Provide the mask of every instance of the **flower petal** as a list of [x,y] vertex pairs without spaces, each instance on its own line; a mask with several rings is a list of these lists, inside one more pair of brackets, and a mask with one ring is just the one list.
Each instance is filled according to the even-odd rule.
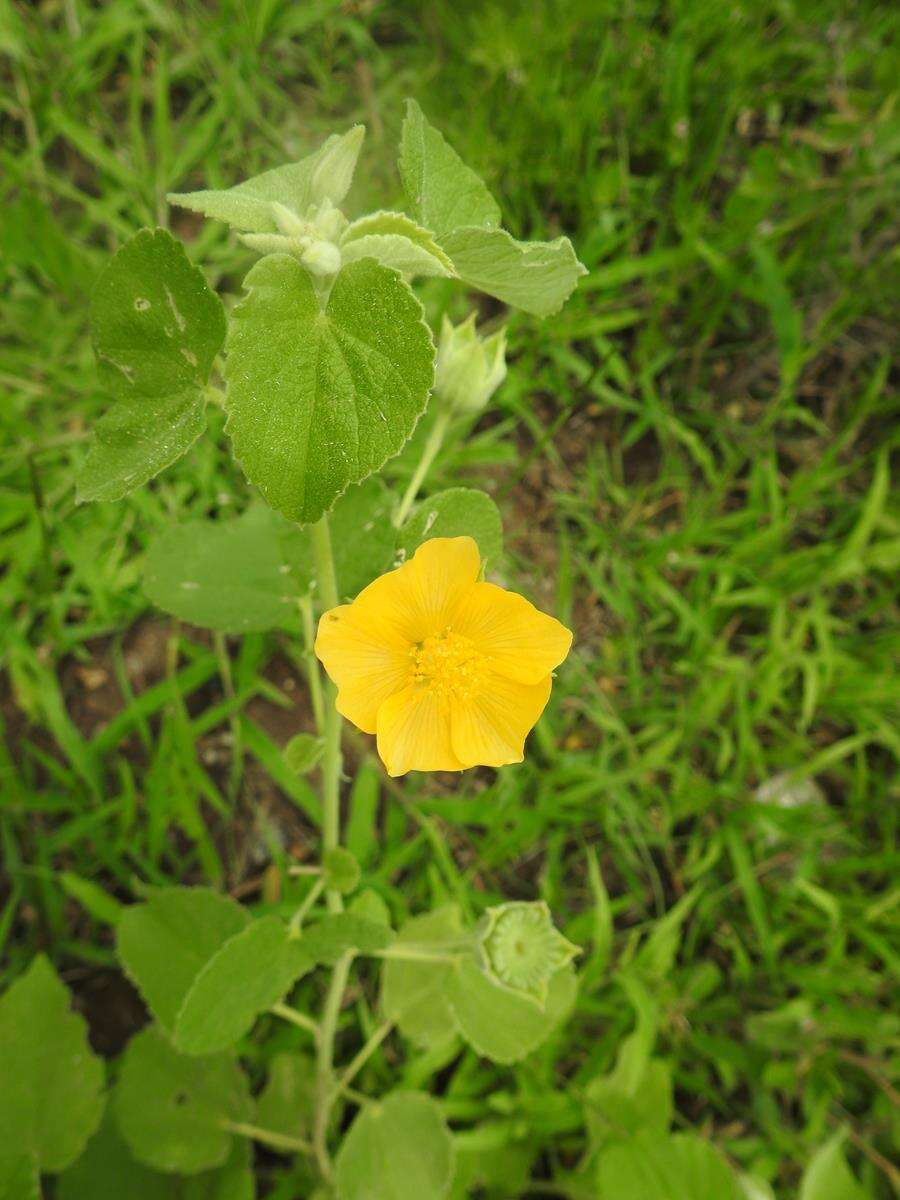
[[491,669],[511,679],[526,684],[536,684],[550,674],[566,657],[572,644],[572,633],[556,619],[542,612],[523,597],[490,583],[482,582],[469,589],[460,602],[454,615],[453,630],[470,638],[484,655],[489,657]]
[[497,767],[520,761],[524,758],[524,740],[539,718],[549,698],[552,680],[549,674],[537,684],[524,684],[492,672],[478,696],[465,700],[451,700],[451,733],[452,749],[464,767],[479,765]]
[[480,570],[480,559],[476,543],[472,538],[464,536],[455,538],[435,538],[421,544],[410,561],[375,580],[360,593],[353,605],[391,624],[399,635],[411,645],[447,627],[460,601],[477,581]]
[[378,709],[386,699],[406,686],[410,671],[409,647],[390,623],[369,612],[361,611],[354,604],[339,606],[324,613],[320,619],[314,650],[338,689],[337,710],[365,733],[375,733]]
[[450,708],[446,698],[438,696],[427,689],[415,685],[406,688],[383,702],[378,712],[377,723],[377,748],[390,776],[399,776],[411,770],[432,771],[441,770],[458,771],[464,768],[452,749],[450,734]]
[[428,633],[437,632],[449,623],[460,602],[477,582],[481,565],[477,544],[470,536],[429,539],[418,547],[411,562],[410,580],[417,607],[429,624]]

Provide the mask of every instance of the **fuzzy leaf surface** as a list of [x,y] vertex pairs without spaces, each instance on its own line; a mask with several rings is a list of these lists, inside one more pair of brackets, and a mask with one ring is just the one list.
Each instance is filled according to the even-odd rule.
[[574,972],[569,966],[560,970],[550,979],[547,1000],[543,1008],[529,998],[494,984],[473,959],[467,959],[454,966],[447,980],[447,998],[462,1035],[478,1053],[496,1062],[506,1064],[517,1062],[537,1048],[563,1019],[573,1005],[577,987]]
[[628,1141],[610,1146],[600,1153],[598,1170],[599,1200],[645,1200],[651,1196],[656,1200],[741,1200],[741,1191],[737,1181],[726,1161],[714,1146],[693,1134],[666,1136],[645,1132]]
[[430,538],[466,535],[473,537],[477,543],[482,560],[494,567],[502,555],[503,545],[502,519],[495,503],[485,492],[478,489],[459,487],[449,489],[431,496],[421,502],[401,530],[397,540],[407,559],[411,557],[419,545]]
[[577,258],[569,238],[561,237],[551,242],[518,242],[504,229],[457,228],[440,238],[440,244],[451,260],[456,272],[465,283],[512,306],[542,318],[559,311],[586,270]]
[[454,1142],[438,1105],[430,1096],[413,1092],[398,1092],[366,1107],[357,1117],[344,1139],[337,1157],[335,1181],[339,1200],[371,1200],[376,1179],[378,1200],[443,1200],[451,1185],[454,1163]]
[[408,203],[415,219],[438,238],[462,226],[495,227],[500,221],[500,209],[487,187],[477,174],[465,164],[439,131],[427,121],[415,100],[408,100],[401,137],[399,169]]
[[364,133],[364,126],[355,126],[344,135],[332,135],[318,150],[296,162],[273,168],[228,189],[211,189],[188,193],[172,193],[167,197],[170,203],[222,221],[237,229],[248,232],[278,232],[278,225],[273,215],[272,202],[280,203],[302,216],[309,206],[326,198],[339,205],[348,190]]
[[204,388],[213,362],[226,336],[223,304],[207,285],[202,273],[190,263],[182,245],[163,229],[143,229],[122,246],[99,277],[91,301],[91,334],[101,379],[119,399],[98,424],[96,436],[78,478],[79,500],[114,500],[130,492],[180,457],[203,431]]
[[114,1097],[115,1110],[122,1135],[137,1160],[157,1170],[192,1174],[224,1165],[232,1149],[232,1136],[224,1126],[224,1121],[249,1121],[253,1106],[246,1079],[234,1059],[225,1053],[201,1058],[179,1054],[159,1027],[151,1026],[136,1034],[127,1047]]
[[230,898],[204,888],[173,887],[152,890],[146,903],[131,906],[122,915],[117,932],[117,954],[131,980],[135,983],[160,1025],[171,1034],[184,999],[196,978],[225,942],[250,924],[251,916]]
[[282,519],[259,503],[239,517],[227,521],[196,520],[170,527],[152,541],[144,567],[144,592],[160,608],[182,620],[225,633],[262,631],[283,626],[288,617],[295,615],[299,588],[287,558]]
[[271,506],[299,524],[311,523],[328,510],[349,484],[363,480],[403,447],[426,404],[433,377],[434,347],[418,301],[399,274],[368,259],[346,265],[337,275],[324,311],[308,274],[294,258],[278,254],[261,259],[244,280],[248,294],[234,311],[228,335],[228,419],[226,427],[246,476],[258,487]]
[[28,1175],[28,1164],[21,1159],[35,1159],[42,1171],[59,1172],[76,1159],[99,1124],[105,1102],[103,1064],[90,1049],[85,1021],[71,1009],[71,996],[44,955],[36,957],[26,973],[17,979],[0,999],[0,1059],[3,1082],[0,1088],[0,1158],[6,1162],[11,1179]]
[[286,924],[277,917],[269,916],[254,921],[225,942],[200,971],[186,994],[175,1021],[174,1040],[177,1049],[192,1055],[210,1054],[230,1047],[249,1031],[257,1016],[282,999],[295,980],[311,968],[315,963],[298,940],[290,940]]
[[[451,965],[446,962],[435,962],[388,959],[383,965],[381,981],[381,1005],[386,1017],[396,1022],[401,1032],[417,1044],[427,1047],[444,1041],[457,1030],[456,1020],[446,995]],[[398,932],[395,944],[399,947],[410,946],[422,947],[437,954],[457,950],[464,933],[458,908],[453,904],[408,920]]]
[[316,1066],[312,1056],[304,1053],[284,1052],[272,1058],[265,1087],[257,1099],[256,1123],[259,1127],[289,1136],[296,1136],[311,1127],[314,1112]]
[[433,238],[431,233],[402,213],[383,211],[362,218],[352,223],[343,234],[341,241],[342,260],[346,263],[371,256],[384,265],[398,270],[406,276],[453,276],[453,264]]

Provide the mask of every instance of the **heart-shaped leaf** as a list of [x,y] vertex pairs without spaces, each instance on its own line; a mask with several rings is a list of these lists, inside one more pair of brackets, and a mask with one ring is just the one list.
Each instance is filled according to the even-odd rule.
[[223,1165],[232,1149],[232,1136],[227,1127],[228,1122],[248,1122],[254,1109],[247,1081],[234,1059],[226,1054],[196,1057],[179,1054],[159,1028],[151,1025],[136,1035],[127,1046],[114,1096],[115,1111],[122,1135],[138,1161],[157,1170],[191,1174]]
[[277,253],[259,261],[244,280],[249,295],[234,309],[228,337],[228,419],[226,428],[246,475],[277,511],[302,524],[318,520],[350,483],[361,481],[402,448],[425,406],[433,379],[434,347],[418,301],[399,274],[367,259],[345,266],[336,277],[324,310],[309,275],[295,258]]

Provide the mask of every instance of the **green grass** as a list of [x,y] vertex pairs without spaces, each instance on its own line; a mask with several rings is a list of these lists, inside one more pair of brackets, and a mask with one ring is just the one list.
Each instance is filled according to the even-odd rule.
[[[578,641],[522,766],[455,780],[411,779],[395,797],[368,758],[354,790],[351,844],[397,916],[453,894],[473,912],[503,896],[546,897],[570,936],[588,947],[579,1007],[563,1038],[515,1076],[467,1061],[445,1085],[445,1108],[463,1124],[484,1113],[520,1121],[549,1162],[571,1167],[584,1147],[578,1095],[611,1062],[636,1013],[621,975],[637,971],[657,1001],[657,1051],[675,1066],[678,1127],[695,1127],[790,1197],[808,1155],[839,1125],[851,1130],[850,1156],[872,1197],[890,1196],[900,1087],[897,608],[900,523],[888,458],[898,439],[890,370],[897,290],[898,14],[882,3],[542,0],[528,5],[148,4],[71,2],[3,9],[0,181],[3,202],[0,495],[0,802],[0,936],[4,983],[46,947],[75,983],[112,966],[109,895],[129,900],[138,880],[203,879],[269,887],[266,864],[311,849],[315,795],[279,773],[277,747],[304,718],[293,644],[255,635],[230,645],[231,699],[215,644],[150,614],[140,589],[141,557],[152,534],[178,516],[240,509],[249,495],[217,427],[183,462],[124,504],[75,507],[72,482],[93,417],[102,409],[86,328],[89,283],[117,243],[143,224],[168,221],[166,190],[224,184],[298,154],[352,119],[370,126],[357,210],[398,199],[393,159],[404,95],[412,94],[498,195],[515,234],[570,234],[591,273],[562,314],[543,323],[512,317],[510,378],[472,436],[448,443],[432,482],[488,485],[505,511],[510,580],[573,625]],[[172,212],[171,223],[222,294],[235,295],[251,257],[222,226]],[[228,785],[233,713],[247,757],[237,798]],[[431,312],[465,304],[448,284],[424,290]],[[415,462],[415,444],[387,469],[399,482]],[[408,1064],[418,1084],[444,1063]],[[390,1076],[377,1056],[369,1069],[374,1087]],[[293,795],[278,799],[266,771]]]

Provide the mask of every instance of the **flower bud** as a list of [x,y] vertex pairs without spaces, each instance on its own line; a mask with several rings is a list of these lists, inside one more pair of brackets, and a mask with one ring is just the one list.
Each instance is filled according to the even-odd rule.
[[311,207],[308,217],[314,230],[321,237],[329,241],[336,243],[348,224],[348,220],[340,210],[326,197],[320,205]]
[[311,274],[322,277],[326,277],[334,274],[341,268],[341,257],[339,248],[329,241],[321,239],[314,239],[301,253],[301,261]]
[[455,328],[447,317],[443,318],[436,366],[435,393],[439,400],[457,413],[474,413],[483,409],[506,375],[505,351],[506,347],[505,329],[485,338],[480,338],[475,329],[475,313]]
[[543,1007],[551,977],[580,953],[579,948],[569,941],[554,927],[550,910],[544,901],[534,902],[510,902],[487,910],[478,931],[477,942],[483,967],[494,982],[507,989],[527,996]]
[[281,234],[294,238],[298,238],[310,235],[313,231],[311,224],[285,205],[277,201],[271,201],[272,215]]

